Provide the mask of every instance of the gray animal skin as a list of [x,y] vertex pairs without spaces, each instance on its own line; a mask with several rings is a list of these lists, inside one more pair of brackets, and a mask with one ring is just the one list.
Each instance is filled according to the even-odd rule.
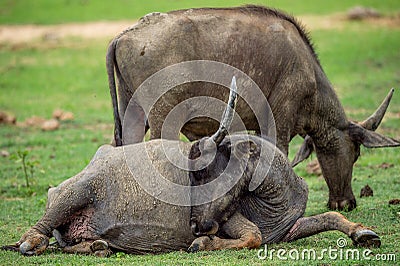
[[[357,245],[380,246],[380,239],[375,233],[361,225],[347,221],[341,214],[332,212],[306,218],[302,218],[307,203],[307,187],[305,182],[295,175],[284,155],[276,149],[274,163],[263,183],[255,192],[249,192],[243,184],[248,184],[254,162],[250,163],[243,177],[236,187],[241,189],[241,194],[248,194],[241,202],[240,207],[220,220],[220,229],[212,232],[200,232],[189,223],[192,216],[204,209],[202,204],[191,211],[191,207],[177,206],[163,202],[145,192],[134,179],[139,175],[150,180],[154,173],[141,170],[131,172],[125,160],[125,154],[134,154],[140,165],[145,159],[154,163],[156,169],[162,170],[165,178],[181,185],[190,185],[188,172],[173,166],[164,155],[164,149],[168,150],[177,141],[161,140],[153,140],[148,142],[118,147],[107,145],[101,146],[85,170],[49,190],[46,211],[43,217],[23,235],[16,245],[4,246],[3,249],[18,251],[25,255],[38,255],[43,253],[48,246],[50,237],[54,236],[63,251],[69,253],[94,254],[98,256],[108,256],[114,251],[121,251],[135,254],[168,252],[182,249],[191,251],[233,248],[255,248],[264,243],[290,241],[328,230],[339,230],[350,236]],[[219,146],[216,158],[224,155],[230,147],[233,153],[240,156],[245,155],[246,149],[240,148],[244,141],[232,141],[233,137],[226,137]],[[189,143],[179,143],[184,154],[188,154],[193,144]],[[257,146],[267,141],[252,135],[250,142]],[[217,207],[223,198],[231,199],[230,193],[214,203]],[[274,147],[269,143],[269,152],[274,152]],[[216,213],[211,208],[209,218]],[[216,235],[210,237],[203,234]],[[251,157],[255,158],[256,152]]]
[[[239,135],[226,136],[233,119],[236,95],[236,86],[233,78],[229,100],[218,130],[211,136],[194,143],[158,139],[120,147],[102,146],[87,167],[78,174],[49,190],[46,211],[43,217],[30,229],[21,238],[15,245],[2,247],[3,249],[18,251],[25,255],[39,255],[45,251],[49,243],[49,237],[54,236],[63,251],[74,253],[92,253],[99,256],[107,256],[116,250],[135,254],[164,252],[183,249],[191,251],[233,248],[255,248],[264,243],[294,240],[328,230],[339,230],[351,237],[355,244],[369,246],[380,246],[380,239],[374,232],[361,225],[350,222],[338,213],[327,213],[302,219],[306,206],[308,190],[305,182],[294,173],[284,154],[266,140],[257,136]],[[153,179],[160,172],[164,179],[189,188],[186,192],[175,196],[190,199],[189,206],[167,203],[160,198],[166,190],[172,190]],[[195,186],[219,177],[223,169],[228,169],[229,182],[238,178],[231,190],[225,194],[218,193],[219,188],[226,187],[227,183],[222,182],[198,193]],[[260,165],[264,175],[263,182],[253,191],[248,191],[248,186]],[[188,165],[201,167],[183,169],[172,164],[180,154],[194,160],[188,161]],[[196,198],[203,197],[203,192],[218,196],[211,201],[194,204]],[[146,182],[146,187],[156,189],[145,191],[140,180]],[[267,156],[261,158],[261,148],[265,149]],[[231,159],[232,166],[226,167]]]
[[[287,156],[289,143],[297,134],[306,139],[293,163],[294,166],[304,160],[315,150],[325,179],[329,189],[328,208],[333,209],[345,209],[350,210],[356,207],[356,202],[351,185],[353,165],[359,156],[360,144],[369,148],[400,146],[399,142],[374,132],[381,122],[394,90],[392,90],[383,104],[369,119],[359,123],[349,121],[337,96],[322,68],[305,30],[290,16],[278,11],[259,6],[246,6],[233,8],[205,8],[174,11],[167,13],[153,13],[144,17],[135,25],[122,32],[110,43],[107,55],[107,68],[115,122],[115,145],[120,145],[141,142],[146,131],[146,119],[151,130],[151,139],[160,138],[163,122],[173,107],[184,100],[197,96],[208,96],[226,100],[228,92],[216,84],[192,83],[183,85],[171,90],[158,100],[146,118],[139,104],[130,104],[131,109],[127,109],[132,96],[137,88],[151,75],[168,66],[189,60],[211,60],[221,62],[237,68],[247,74],[260,88],[268,101],[275,119],[277,138],[277,145]],[[187,122],[180,131],[192,141],[211,135],[219,127],[215,120],[199,117]],[[242,99],[238,100],[237,111],[248,130],[253,130],[260,134],[259,124],[249,105],[257,112],[263,109],[257,98],[248,105]],[[130,134],[122,135],[122,124],[124,120],[130,122],[124,124]],[[116,94],[115,73],[118,81],[118,100]],[[189,106],[187,112],[182,111],[181,115],[190,115],[191,111]],[[152,95],[150,90],[143,95]],[[203,107],[192,105],[197,109]]]

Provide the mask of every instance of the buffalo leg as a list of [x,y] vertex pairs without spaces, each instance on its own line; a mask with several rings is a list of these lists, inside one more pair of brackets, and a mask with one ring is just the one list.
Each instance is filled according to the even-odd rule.
[[93,254],[99,257],[106,257],[112,254],[112,252],[109,248],[108,243],[102,240],[97,240],[93,241],[85,241],[72,246],[67,246],[62,249],[64,253],[70,253],[89,254]]
[[32,227],[26,232],[16,244],[22,254],[27,255],[38,255],[44,252],[49,243],[49,239],[52,235],[53,230],[57,228],[71,216],[75,212],[86,206],[90,201],[88,194],[89,188],[86,183],[80,182],[78,181],[67,189],[61,192],[57,195],[53,195],[53,201],[49,208],[46,211],[45,215]]
[[127,109],[124,114],[122,124],[123,128],[122,129],[122,144],[124,145],[137,143],[142,142],[145,135],[146,128],[145,121],[145,115],[144,111],[141,106],[140,106],[132,99],[127,107]]
[[309,217],[303,217],[297,220],[296,222],[289,232],[282,241],[288,242],[303,238],[326,231],[334,230],[338,230],[344,233],[352,239],[354,244],[360,246],[369,247],[373,246],[375,247],[379,247],[381,243],[378,235],[371,230],[359,223],[354,223],[347,220],[344,216],[339,213],[335,212],[329,212]]
[[222,231],[233,239],[223,239],[216,236],[203,236],[198,238],[194,240],[188,250],[190,252],[194,252],[204,250],[213,250],[230,249],[253,248],[258,248],[261,244],[262,238],[261,233],[258,227],[239,213],[237,212],[221,227]]

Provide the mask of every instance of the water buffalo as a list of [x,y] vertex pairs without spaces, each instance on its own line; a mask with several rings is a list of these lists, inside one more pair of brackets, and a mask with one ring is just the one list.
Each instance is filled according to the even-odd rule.
[[[275,119],[277,138],[277,146],[288,155],[288,144],[295,135],[305,136],[305,142],[292,165],[294,166],[303,160],[315,149],[323,174],[329,189],[328,208],[333,209],[352,209],[356,207],[356,201],[352,191],[351,182],[353,166],[359,155],[360,145],[370,148],[400,146],[399,142],[374,132],[381,122],[393,92],[393,89],[384,103],[376,113],[363,122],[357,123],[349,121],[337,96],[322,68],[308,36],[302,26],[292,17],[282,12],[259,6],[246,6],[231,8],[202,8],[150,14],[141,19],[138,23],[122,32],[110,43],[107,55],[107,68],[114,115],[116,145],[128,144],[142,141],[147,127],[151,128],[151,139],[160,138],[164,119],[174,106],[186,99],[201,95],[215,97],[223,100],[227,99],[228,92],[214,84],[194,82],[177,87],[169,91],[158,100],[146,117],[139,103],[131,104],[131,108],[126,110],[135,91],[146,79],[165,67],[178,63],[191,60],[211,60],[224,63],[243,71],[259,86],[268,101]],[[219,127],[215,120],[201,117],[188,120],[180,130],[192,141],[211,134]],[[260,133],[259,124],[250,106],[260,111],[262,103],[257,98],[251,102],[238,101],[237,110],[247,129]],[[122,135],[122,124],[123,120],[130,121],[123,126],[129,128],[130,134]],[[115,73],[118,81],[118,100],[115,79]],[[144,95],[150,97],[152,91],[145,91]],[[190,115],[189,107],[182,115]]]
[[[338,230],[350,237],[355,245],[380,247],[380,240],[378,235],[361,224],[348,221],[344,216],[337,212],[328,212],[308,217],[303,217],[306,207],[308,192],[308,187],[304,180],[296,175],[282,152],[265,139],[252,135],[246,136],[246,140],[240,135],[232,135],[223,139],[219,145],[215,158],[209,166],[203,169],[189,172],[191,186],[195,188],[213,181],[221,175],[230,161],[244,172],[240,179],[226,195],[206,204],[191,206],[190,223],[193,234],[198,237],[191,244],[189,251],[235,248],[255,248],[262,244],[284,242],[288,242],[330,230]],[[254,191],[248,190],[256,164],[270,168],[261,185]],[[191,146],[190,159],[195,160],[205,151],[200,148],[209,139],[205,138]],[[274,154],[272,162],[267,163],[260,155],[260,146],[268,147],[269,153]],[[202,193],[191,193],[191,200],[196,201],[197,197],[202,197]],[[212,194],[221,188],[210,186],[207,193]],[[243,158],[247,158],[247,162],[243,164]]]
[[[183,249],[191,251],[230,248],[254,248],[264,243],[293,240],[327,230],[337,229],[348,235],[357,245],[380,246],[380,239],[374,232],[361,225],[347,221],[342,215],[333,212],[306,218],[300,218],[304,212],[307,199],[307,185],[295,175],[284,155],[266,140],[256,136],[238,135],[226,136],[231,120],[235,94],[233,93],[219,129],[213,136],[194,143],[158,139],[122,147],[102,146],[87,167],[77,175],[50,189],[45,214],[34,226],[27,231],[15,245],[6,246],[2,249],[18,251],[25,255],[40,255],[48,248],[50,236],[54,236],[64,252],[92,254],[106,256],[117,250],[133,254],[157,253]],[[217,208],[211,207],[204,223],[199,213],[207,202],[193,207],[182,205],[176,205],[160,200],[160,196],[170,189],[155,182],[154,177],[161,171],[165,179],[187,187],[187,194],[177,195],[182,198],[189,198],[190,203],[195,202],[190,191],[194,191],[194,186],[190,186],[190,180],[195,184],[210,178],[216,178],[216,174],[225,168],[228,154],[233,154],[233,165],[244,170],[233,190],[215,201]],[[171,163],[171,158],[167,158],[165,154],[176,154],[176,143],[184,154],[190,158],[202,158],[190,162],[200,164],[215,152],[210,164],[195,171],[188,171]],[[253,192],[249,193],[247,187],[258,158],[262,167],[271,167],[262,185]],[[274,158],[271,165],[262,165],[267,160],[259,158],[259,149],[264,144],[268,152]],[[139,184],[137,180],[148,181],[156,190],[156,196],[150,194]],[[215,218],[216,210],[221,210],[220,219]],[[201,234],[212,234],[217,236],[211,238]],[[223,223],[219,229],[216,223]],[[215,185],[210,193],[215,193]],[[244,163],[247,156],[249,164]],[[227,238],[222,240],[221,234]],[[204,156],[199,156],[200,150]]]

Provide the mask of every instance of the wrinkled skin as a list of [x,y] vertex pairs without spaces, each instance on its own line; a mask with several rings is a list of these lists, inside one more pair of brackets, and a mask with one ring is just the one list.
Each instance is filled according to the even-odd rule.
[[[190,186],[189,173],[172,165],[164,155],[164,149],[170,150],[177,141],[159,140],[150,141],[122,147],[102,146],[87,167],[77,175],[65,181],[55,188],[50,188],[45,214],[34,226],[27,231],[15,245],[1,247],[6,250],[20,251],[23,255],[40,255],[49,247],[49,238],[54,236],[59,246],[64,252],[71,253],[92,254],[103,257],[118,251],[136,254],[165,252],[184,249],[191,251],[236,248],[255,248],[264,242],[292,241],[322,231],[338,229],[350,236],[356,244],[371,246],[379,246],[380,242],[379,238],[375,233],[359,224],[348,222],[342,215],[335,213],[325,214],[314,219],[310,224],[300,217],[304,212],[307,196],[307,186],[300,178],[296,177],[282,154],[278,154],[271,171],[274,173],[272,185],[280,183],[283,189],[270,194],[269,202],[259,197],[265,188],[262,184],[251,196],[243,197],[247,190],[248,179],[254,166],[254,160],[251,159],[244,176],[235,188],[237,195],[228,194],[223,197],[229,200],[227,209],[221,210],[223,221],[214,222],[218,228],[207,232],[217,235],[203,236],[203,232],[194,231],[198,236],[193,235],[191,225],[195,221],[201,221],[200,216],[192,216],[201,212],[201,206],[193,208],[169,204],[159,200],[146,193],[136,181],[139,175],[146,180],[152,180],[156,170],[161,171],[166,179],[178,184]],[[216,158],[224,157],[232,148],[228,139],[219,146]],[[180,142],[180,148],[187,157],[192,144]],[[139,167],[131,172],[127,165],[128,160],[134,160]],[[215,207],[207,217],[212,220],[220,202],[216,200]],[[143,171],[149,162],[155,167],[150,171]],[[246,154],[246,149],[241,148],[237,151],[240,156]],[[223,163],[219,166],[213,163],[210,167],[215,167],[218,172]],[[271,209],[266,208],[271,201],[276,206]],[[268,216],[268,212],[277,215],[278,219]],[[237,207],[239,202],[240,208],[235,211],[228,207]],[[264,140],[254,136],[255,142]],[[238,166],[244,166],[239,158]],[[304,230],[304,222],[309,229]],[[242,146],[239,142],[235,147]]]
[[[162,96],[146,118],[139,104],[133,104],[127,109],[129,101],[137,88],[151,75],[168,66],[181,62],[192,60],[211,60],[221,62],[240,69],[255,81],[267,98],[275,120],[277,135],[277,145],[287,156],[289,142],[297,135],[307,138],[301,151],[296,158],[295,165],[305,159],[312,151],[316,151],[329,191],[328,208],[333,209],[352,209],[356,207],[356,201],[351,188],[352,166],[359,156],[360,144],[369,147],[385,147],[398,146],[399,142],[373,132],[380,123],[370,122],[356,124],[349,121],[340,102],[322,68],[306,33],[293,18],[283,13],[262,7],[248,6],[237,8],[207,9],[196,9],[150,14],[141,19],[138,23],[120,34],[111,42],[107,55],[107,68],[114,111],[115,129],[115,145],[119,145],[141,142],[146,131],[150,126],[152,139],[160,138],[163,121],[172,108],[185,99],[203,95],[214,97],[223,100],[227,98],[228,91],[216,85],[194,82],[177,87]],[[218,122],[202,117],[190,120],[180,130],[192,141],[212,134],[218,128]],[[243,99],[239,99],[236,109],[247,129],[260,133],[259,124],[254,114]],[[179,115],[188,116],[195,110],[202,110],[204,106],[193,104]],[[249,103],[257,113],[264,111],[257,98]],[[122,121],[127,129],[128,134],[122,135]],[[118,81],[118,100],[117,97],[114,70]],[[152,92],[146,92],[149,98]]]
[[[46,249],[50,237],[55,236],[63,251],[70,253],[78,253],[95,254],[99,256],[106,256],[115,250],[133,254],[152,253],[159,253],[175,250],[186,249],[194,239],[189,226],[190,207],[176,206],[162,202],[148,194],[140,187],[135,178],[140,175],[150,180],[153,172],[146,172],[142,169],[131,172],[126,163],[124,149],[140,164],[145,165],[141,160],[151,160],[157,168],[163,171],[165,178],[182,185],[188,185],[188,173],[170,164],[163,154],[162,139],[118,148],[108,145],[101,146],[89,165],[77,175],[65,181],[58,186],[49,190],[48,195],[48,201],[45,214],[35,225],[24,234],[13,248],[25,255],[39,255]],[[190,143],[183,143],[183,151],[190,149]],[[164,141],[167,145],[171,141]]]
[[[226,167],[229,160],[234,160],[238,168],[245,169],[243,174],[237,183],[226,195],[211,202],[195,206],[194,203],[191,209],[191,226],[193,234],[199,237],[192,244],[189,250],[194,251],[205,249],[244,248],[255,248],[261,244],[293,241],[322,232],[332,230],[338,230],[350,237],[355,245],[366,246],[380,246],[380,239],[374,232],[360,224],[348,221],[344,216],[336,212],[329,212],[309,217],[303,217],[307,203],[308,189],[305,181],[294,173],[284,154],[265,140],[255,136],[251,136],[245,141],[236,135],[224,140],[218,148],[218,152],[213,162],[204,169],[190,173],[191,186],[194,188],[212,181],[219,177]],[[249,186],[257,164],[261,164],[266,175],[262,183],[253,191],[249,191]],[[190,154],[190,159],[197,159],[200,155],[201,141],[192,146]],[[269,154],[273,154],[273,160],[269,162],[264,158],[260,158],[260,148],[262,144],[267,148]],[[200,194],[192,193],[191,198],[193,203]],[[230,234],[233,239],[221,239]],[[248,158],[248,163],[245,164],[243,158]]]

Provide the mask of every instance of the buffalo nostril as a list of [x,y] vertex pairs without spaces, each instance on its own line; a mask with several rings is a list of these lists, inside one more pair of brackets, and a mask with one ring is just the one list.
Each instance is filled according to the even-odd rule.
[[213,220],[206,220],[204,223],[200,222],[200,223],[193,219],[192,218],[190,224],[193,235],[197,236],[208,235],[212,235],[217,233],[219,227],[217,223]]
[[196,222],[192,221],[191,222],[191,229],[192,233],[196,236],[200,236],[200,231],[198,226]]

